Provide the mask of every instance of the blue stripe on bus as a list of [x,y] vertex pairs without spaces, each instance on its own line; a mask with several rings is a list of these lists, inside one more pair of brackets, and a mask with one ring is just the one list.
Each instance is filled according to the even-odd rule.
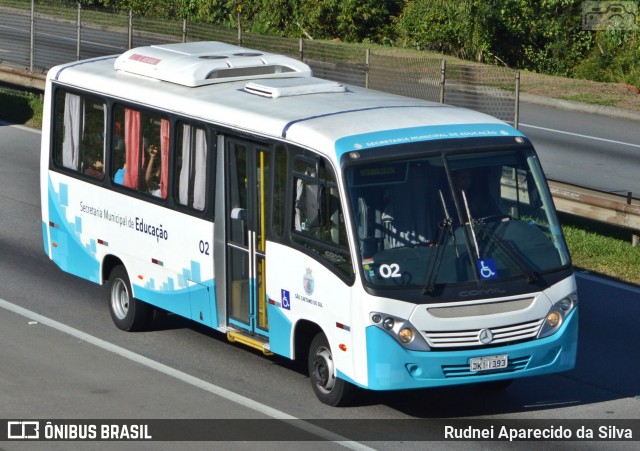
[[64,70],[81,65],[112,59],[116,59],[119,55],[110,55],[112,56],[102,57],[96,58],[88,60],[84,60],[69,64],[62,67],[56,73],[54,79],[58,80],[60,75]]
[[360,151],[372,148],[399,144],[446,139],[487,137],[524,136],[521,132],[506,124],[500,123],[479,123],[473,124],[433,125],[380,131],[349,136],[338,139],[335,145],[338,160],[345,153],[353,151]]
[[373,110],[384,109],[409,108],[433,108],[433,105],[391,105],[387,106],[378,106],[336,111],[328,113],[301,118],[288,122],[283,129],[281,135],[282,138],[286,138],[286,135],[290,127],[298,123],[312,120],[320,118],[344,114],[360,112]]

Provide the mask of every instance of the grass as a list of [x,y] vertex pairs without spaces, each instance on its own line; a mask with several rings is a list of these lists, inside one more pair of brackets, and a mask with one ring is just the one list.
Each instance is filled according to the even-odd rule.
[[521,92],[553,98],[571,100],[632,110],[640,110],[640,95],[635,93],[629,86],[621,83],[604,83],[587,80],[566,78],[522,71],[521,76]]
[[597,94],[591,93],[584,93],[580,94],[567,96],[562,96],[559,98],[566,100],[591,104],[603,106],[615,106],[616,102],[614,99],[608,98],[605,96],[601,96]]
[[[640,285],[640,247],[632,247],[631,242],[631,231],[593,222],[582,218],[561,214],[560,217],[567,243],[572,256],[574,266],[580,269],[600,274],[623,281]],[[0,87],[0,120],[16,124],[22,124],[39,129],[42,125],[42,115],[43,103],[41,94],[13,90]]]
[[577,217],[564,214],[560,214],[560,218],[567,243],[574,264],[577,268],[604,275],[621,281],[640,285],[640,247],[631,246],[632,234],[630,230],[623,229]]

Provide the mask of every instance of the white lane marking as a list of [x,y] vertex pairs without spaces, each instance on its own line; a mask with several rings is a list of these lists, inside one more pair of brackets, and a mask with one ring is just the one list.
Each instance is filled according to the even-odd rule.
[[29,319],[45,325],[84,341],[95,346],[131,360],[186,383],[199,388],[275,419],[286,421],[296,420],[292,425],[337,444],[353,450],[374,450],[364,445],[358,443],[281,411],[251,399],[168,366],[86,333],[44,316],[4,300],[0,298],[0,307]]
[[26,34],[30,33],[30,29],[26,28],[14,27],[4,25],[0,25],[0,28],[17,31],[23,32]]
[[564,131],[548,128],[526,124],[518,124],[521,126],[552,132],[573,136],[581,138],[597,140],[600,141],[639,148],[640,148],[640,144],[636,144],[619,141],[608,139],[587,135],[570,132]]
[[42,134],[41,130],[26,126],[17,124],[14,124],[0,120],[0,126],[6,126],[23,130],[23,131],[27,131],[38,134]]
[[[96,46],[101,47],[123,51],[126,50],[125,48],[118,46],[111,45],[98,42],[85,40],[81,40],[81,44],[88,44]],[[69,37],[48,33],[39,32],[38,35],[48,37],[55,38],[71,42],[77,42],[77,37]]]

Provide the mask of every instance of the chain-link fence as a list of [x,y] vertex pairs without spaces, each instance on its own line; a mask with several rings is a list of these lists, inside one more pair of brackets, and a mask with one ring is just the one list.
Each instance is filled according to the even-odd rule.
[[3,25],[0,29],[0,62],[24,68],[31,72],[44,72],[51,67],[60,63],[98,56],[121,53],[129,48],[162,43],[215,40],[299,58],[311,67],[315,76],[345,83],[437,102],[442,102],[481,111],[518,125],[518,93],[517,72],[508,68],[444,60],[440,58],[402,56],[375,50],[363,45],[265,36],[210,24],[145,17],[86,8],[72,1],[43,2],[32,0],[0,0],[0,13],[3,17]]

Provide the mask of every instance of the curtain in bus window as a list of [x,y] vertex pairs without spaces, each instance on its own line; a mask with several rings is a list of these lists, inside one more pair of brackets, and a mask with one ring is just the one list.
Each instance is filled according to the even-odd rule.
[[161,175],[160,179],[161,195],[162,199],[166,199],[168,191],[169,169],[169,146],[170,126],[170,122],[165,119],[161,119],[161,134],[160,138],[161,156]]
[[201,129],[196,129],[195,150],[195,164],[194,185],[194,196],[193,207],[199,210],[203,210],[205,205],[206,183],[206,170],[207,148],[206,136],[205,131]]
[[191,137],[192,127],[186,124],[183,125],[182,153],[181,157],[182,159],[182,165],[179,177],[179,190],[178,195],[179,203],[183,205],[188,205],[189,183],[189,169],[191,166]]
[[[190,206],[199,210],[203,210],[205,205],[206,189],[206,170],[207,148],[206,134],[204,130],[200,129],[184,124],[183,131],[181,158],[182,164],[179,176],[178,199],[180,204]],[[189,195],[191,186],[193,186],[193,205],[190,205]]]
[[80,96],[69,93],[65,94],[64,123],[63,156],[63,166],[69,168],[79,170],[79,159],[81,132],[80,134],[82,108]]
[[125,173],[123,185],[130,188],[137,188],[139,179],[140,155],[140,112],[129,109],[125,109],[125,150],[126,154]]
[[103,104],[104,111],[103,118],[103,142],[102,159],[103,165],[106,161],[107,149],[107,142],[106,138],[107,128],[107,122],[106,105]]

